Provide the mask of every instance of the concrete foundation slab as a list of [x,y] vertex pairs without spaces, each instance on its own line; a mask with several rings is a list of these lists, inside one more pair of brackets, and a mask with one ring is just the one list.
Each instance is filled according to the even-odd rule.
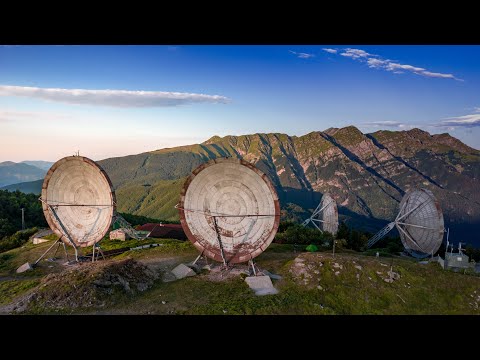
[[179,264],[178,266],[174,268],[171,272],[174,274],[177,279],[181,279],[186,277],[195,276],[196,274],[193,270],[184,264]]
[[22,273],[29,270],[32,270],[33,268],[30,263],[26,262],[28,263],[26,263],[19,267],[16,271],[16,273]]
[[274,288],[270,278],[269,276],[252,276],[250,277],[246,277],[245,280],[249,287],[253,290],[254,290],[256,295],[260,295],[277,294],[278,290]]

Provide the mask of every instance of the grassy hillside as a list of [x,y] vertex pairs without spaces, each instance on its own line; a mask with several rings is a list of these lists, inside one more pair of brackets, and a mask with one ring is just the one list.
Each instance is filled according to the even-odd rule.
[[[273,284],[280,292],[276,295],[257,297],[247,286],[240,275],[235,275],[223,281],[213,277],[207,270],[193,277],[167,283],[165,275],[179,263],[192,261],[197,254],[190,242],[181,242],[173,240],[159,240],[164,245],[155,248],[128,252],[106,261],[74,267],[61,268],[60,262],[43,262],[33,271],[18,275],[16,280],[0,281],[0,312],[9,312],[16,308],[23,313],[134,314],[317,314],[480,314],[480,277],[473,275],[442,270],[437,263],[421,264],[411,259],[399,258],[377,258],[350,252],[337,253],[334,259],[330,253],[308,253],[293,251],[291,245],[273,244],[256,259],[260,268],[282,276],[282,280],[273,280]],[[36,247],[30,244],[22,248],[12,250],[0,255],[0,276],[14,276],[15,267],[40,253],[49,242]],[[388,280],[391,267],[395,275],[395,280]],[[124,278],[117,286],[111,283],[120,278]],[[28,300],[19,301],[25,295]],[[126,280],[131,286],[124,286]]]

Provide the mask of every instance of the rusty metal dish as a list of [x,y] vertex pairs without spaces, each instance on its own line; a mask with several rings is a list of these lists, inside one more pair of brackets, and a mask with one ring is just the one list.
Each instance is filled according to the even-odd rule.
[[280,206],[277,194],[273,185],[267,176],[253,165],[246,161],[234,158],[217,158],[197,167],[187,179],[182,190],[178,208],[182,226],[189,239],[199,251],[208,257],[217,261],[224,261],[229,264],[245,262],[259,255],[270,245],[277,231],[280,219]]
[[61,159],[54,164],[47,173],[43,183],[41,199],[44,215],[51,229],[60,237],[64,243],[78,247],[85,247],[90,246],[102,240],[109,230],[116,207],[115,195],[111,181],[105,171],[96,163],[92,160],[81,156],[69,156]]

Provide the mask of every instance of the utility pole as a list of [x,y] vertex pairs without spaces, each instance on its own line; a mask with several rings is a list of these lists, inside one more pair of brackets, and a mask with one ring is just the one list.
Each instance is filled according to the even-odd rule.
[[24,214],[24,210],[26,209],[22,208],[21,207],[22,215],[22,230],[25,230],[25,225]]

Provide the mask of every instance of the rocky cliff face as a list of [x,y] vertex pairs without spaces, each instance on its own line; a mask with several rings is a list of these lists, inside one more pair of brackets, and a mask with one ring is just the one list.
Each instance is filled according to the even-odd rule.
[[[160,204],[156,213],[152,203],[160,195],[174,205],[184,178],[201,163],[217,157],[226,156],[240,157],[253,163],[270,177],[278,189],[284,213],[299,220],[307,216],[309,210],[315,207],[324,192],[329,192],[337,202],[341,216],[354,226],[360,226],[374,232],[385,222],[394,219],[401,198],[408,189],[416,187],[427,187],[437,196],[443,209],[446,223],[456,241],[475,241],[475,230],[480,229],[480,151],[471,148],[448,134],[433,135],[418,129],[406,131],[380,131],[366,135],[353,126],[344,128],[331,128],[322,132],[313,132],[299,137],[276,133],[221,137],[215,136],[201,144],[159,150],[148,153],[100,161],[118,189],[120,210],[151,216],[175,218],[177,213]],[[122,202],[132,205],[122,209]]]

